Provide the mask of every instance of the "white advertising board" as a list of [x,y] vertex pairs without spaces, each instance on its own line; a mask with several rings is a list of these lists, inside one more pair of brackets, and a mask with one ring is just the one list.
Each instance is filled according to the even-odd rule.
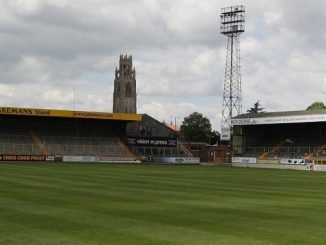
[[99,161],[102,163],[140,163],[141,161],[137,159],[129,157],[115,157],[103,156],[99,158]]
[[304,165],[306,163],[305,159],[286,159],[284,158],[280,160],[281,165],[282,164],[297,165]]
[[200,159],[199,158],[191,157],[160,157],[158,158],[153,158],[153,161],[156,163],[161,163],[178,164],[198,164],[200,163]]
[[46,156],[46,161],[55,161],[55,156],[53,155],[49,155],[51,156]]
[[63,162],[96,162],[96,160],[97,160],[95,156],[63,156]]
[[251,125],[272,124],[282,124],[297,123],[318,122],[326,122],[326,115],[321,115],[316,114],[318,115],[307,115],[287,116],[272,117],[252,118],[247,118],[231,119],[231,124],[232,126],[237,125]]
[[229,127],[223,127],[221,130],[221,140],[224,141],[230,141],[231,137],[231,131]]
[[257,163],[257,159],[252,157],[232,157],[232,163],[244,163],[255,164]]

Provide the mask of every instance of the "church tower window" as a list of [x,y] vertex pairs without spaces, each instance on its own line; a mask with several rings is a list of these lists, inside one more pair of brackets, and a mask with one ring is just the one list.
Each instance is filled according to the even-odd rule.
[[126,86],[125,93],[125,97],[130,98],[132,93],[131,92],[131,86],[129,82],[128,82]]

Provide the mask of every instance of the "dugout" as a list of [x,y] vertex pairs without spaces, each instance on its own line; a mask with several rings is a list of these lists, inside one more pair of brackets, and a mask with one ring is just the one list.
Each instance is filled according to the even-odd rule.
[[326,110],[315,110],[311,111],[292,111],[264,113],[255,113],[243,114],[236,117],[232,118],[231,123],[233,127],[233,131],[232,146],[233,156],[244,157],[255,157],[263,159],[272,158],[308,158],[323,162],[326,157]]
[[[0,159],[6,160],[32,159],[29,156],[42,156],[54,156],[58,155],[63,156],[87,156],[98,157],[99,160],[119,159],[123,159],[129,157],[135,157],[126,146],[126,129],[129,122],[141,121],[141,115],[134,114],[96,112],[43,109],[7,107],[0,107]],[[39,157],[40,161],[45,158]]]

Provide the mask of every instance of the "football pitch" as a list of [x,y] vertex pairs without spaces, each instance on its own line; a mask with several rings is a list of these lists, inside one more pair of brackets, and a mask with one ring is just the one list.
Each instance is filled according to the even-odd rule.
[[23,163],[0,164],[0,244],[184,244],[325,244],[326,230],[326,173],[283,170],[249,169],[190,166],[123,165]]

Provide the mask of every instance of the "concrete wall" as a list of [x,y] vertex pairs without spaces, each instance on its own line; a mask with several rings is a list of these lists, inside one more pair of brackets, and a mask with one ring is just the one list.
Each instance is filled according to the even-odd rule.
[[[310,171],[310,165],[292,165],[268,164],[254,164],[236,163],[232,163],[232,166],[235,167],[252,168],[261,168],[278,169],[288,169],[299,170],[303,170]],[[326,171],[326,167],[325,165],[325,170],[323,171]]]
[[326,165],[314,165],[314,171],[326,171]]
[[257,164],[278,164],[280,163],[280,159],[258,159],[257,157]]

